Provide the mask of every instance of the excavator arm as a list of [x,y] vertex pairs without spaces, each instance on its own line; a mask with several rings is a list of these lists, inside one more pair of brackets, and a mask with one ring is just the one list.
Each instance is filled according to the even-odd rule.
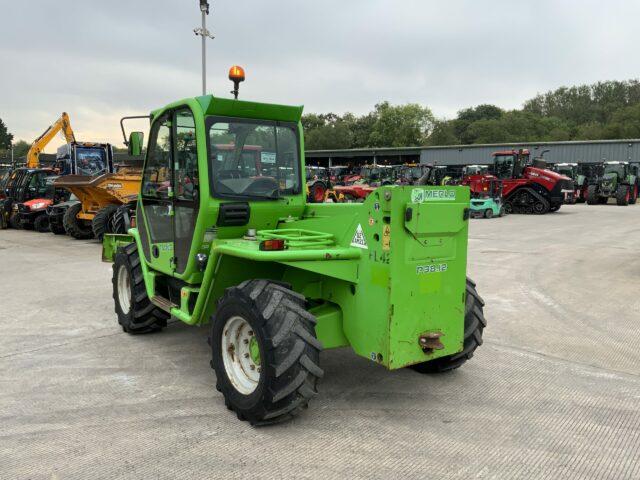
[[40,136],[34,141],[27,154],[27,168],[39,168],[39,155],[51,140],[61,131],[62,131],[68,144],[75,141],[74,133],[71,126],[69,117],[67,113],[63,112],[59,118]]

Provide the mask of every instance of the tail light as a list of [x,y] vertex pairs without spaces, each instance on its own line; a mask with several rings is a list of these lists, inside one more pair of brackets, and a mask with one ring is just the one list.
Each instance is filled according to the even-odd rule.
[[263,240],[259,245],[259,249],[262,251],[277,251],[284,250],[286,246],[285,244],[285,240],[281,239],[270,239],[268,240]]

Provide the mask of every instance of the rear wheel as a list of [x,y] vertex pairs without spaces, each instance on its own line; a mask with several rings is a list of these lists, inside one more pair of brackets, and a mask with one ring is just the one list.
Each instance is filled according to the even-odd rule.
[[638,196],[638,186],[636,185],[634,185],[631,189],[629,204],[632,205],[636,204]]
[[90,239],[94,236],[90,225],[86,225],[85,222],[77,218],[77,216],[80,212],[82,207],[81,203],[76,203],[78,204],[71,205],[65,212],[63,219],[64,228],[67,234],[77,239]]
[[411,366],[415,370],[421,373],[439,373],[453,370],[459,367],[473,356],[474,352],[483,342],[482,337],[483,331],[487,324],[483,311],[484,302],[477,292],[475,283],[471,279],[467,278],[466,285],[466,296],[464,328],[464,337],[463,350],[455,354]]
[[112,280],[113,288],[113,297],[115,304],[115,311],[118,317],[118,321],[124,331],[133,334],[154,332],[166,327],[168,314],[152,304],[147,294],[136,244],[132,243],[119,250],[114,259]]
[[628,185],[619,185],[616,191],[616,200],[618,206],[626,206],[629,204],[630,196],[630,189]]
[[216,388],[224,395],[226,407],[236,412],[238,418],[258,425],[274,423],[289,419],[300,413],[317,393],[317,382],[324,375],[319,365],[319,354],[322,347],[315,334],[315,317],[305,310],[305,299],[282,284],[266,280],[251,280],[226,290],[218,303],[217,310],[212,319],[210,342],[212,349],[211,365],[217,376]]
[[490,207],[489,209],[486,209],[484,215],[485,218],[490,219],[493,217],[493,211]]
[[324,202],[326,187],[324,183],[319,180],[312,185],[311,190],[311,198],[314,203],[320,203]]
[[96,213],[96,214],[92,220],[91,225],[93,233],[96,238],[101,241],[106,233],[111,233],[111,219],[115,212],[119,207],[115,205],[108,205]]
[[49,217],[45,214],[41,214],[35,219],[34,224],[34,229],[38,232],[44,233],[45,232],[49,232],[50,230]]

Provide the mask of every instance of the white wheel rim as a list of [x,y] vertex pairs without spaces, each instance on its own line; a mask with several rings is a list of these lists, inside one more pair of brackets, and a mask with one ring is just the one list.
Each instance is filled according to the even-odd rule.
[[221,353],[225,370],[228,378],[236,390],[244,395],[248,395],[255,391],[258,385],[261,374],[261,368],[260,361],[254,361],[251,352],[251,346],[254,345],[254,358],[257,345],[254,330],[245,319],[239,316],[234,316],[229,318],[224,326],[222,333],[221,346]]
[[131,285],[129,273],[125,265],[120,265],[118,272],[117,280],[118,292],[118,299],[121,309],[123,313],[128,314],[130,310],[131,306]]

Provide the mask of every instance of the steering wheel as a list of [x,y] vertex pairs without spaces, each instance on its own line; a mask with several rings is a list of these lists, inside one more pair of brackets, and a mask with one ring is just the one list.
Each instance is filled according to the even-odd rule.
[[221,180],[224,179],[238,179],[243,178],[242,173],[235,170],[228,169],[230,170],[222,170],[217,172],[216,174],[217,178]]
[[250,183],[245,189],[243,193],[252,194],[273,194],[273,192],[278,190],[278,184],[276,180],[270,177],[259,177]]

